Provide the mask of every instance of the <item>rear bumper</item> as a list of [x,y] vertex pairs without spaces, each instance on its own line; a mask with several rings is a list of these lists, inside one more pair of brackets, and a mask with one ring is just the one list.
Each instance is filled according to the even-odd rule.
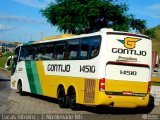
[[112,107],[128,108],[144,107],[148,107],[147,106],[149,102],[149,98],[150,96],[148,93],[145,97],[133,96],[127,96],[111,95],[107,95],[103,92],[102,92],[98,94],[100,95],[95,99],[95,104],[98,105],[104,105]]

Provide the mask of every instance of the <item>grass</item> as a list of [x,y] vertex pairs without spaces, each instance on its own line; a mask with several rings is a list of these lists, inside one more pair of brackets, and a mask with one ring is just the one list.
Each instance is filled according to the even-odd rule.
[[0,66],[1,68],[5,68],[5,64],[7,60],[8,57],[6,56],[2,56],[4,57],[0,57]]
[[0,66],[1,68],[5,68],[5,64],[9,56],[13,55],[13,53],[10,53],[10,52],[4,55],[5,56],[0,57]]
[[152,80],[151,85],[154,86],[160,86],[160,82],[153,82]]

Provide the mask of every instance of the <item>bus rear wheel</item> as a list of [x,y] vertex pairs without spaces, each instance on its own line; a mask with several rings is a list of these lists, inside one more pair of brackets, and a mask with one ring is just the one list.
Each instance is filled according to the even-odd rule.
[[76,103],[76,93],[74,88],[73,88],[69,90],[69,95],[68,93],[69,99],[69,105],[72,110],[77,110],[78,109],[78,105]]
[[63,87],[59,87],[57,92],[58,100],[58,104],[60,108],[64,108],[68,107],[68,100],[66,98],[65,91]]

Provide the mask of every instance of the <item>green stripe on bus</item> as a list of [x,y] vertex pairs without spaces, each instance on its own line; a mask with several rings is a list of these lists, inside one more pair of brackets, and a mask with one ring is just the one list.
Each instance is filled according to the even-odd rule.
[[37,93],[42,95],[42,90],[39,77],[37,69],[36,62],[35,61],[31,61],[32,72],[34,80],[34,82],[36,89]]
[[29,61],[25,61],[26,70],[28,78],[30,89],[31,93],[37,93],[36,88],[34,82],[33,74],[32,73],[31,62]]
[[31,93],[42,94],[42,91],[40,83],[38,74],[37,70],[36,63],[35,61],[26,61],[25,63],[28,79],[30,88],[31,92]]

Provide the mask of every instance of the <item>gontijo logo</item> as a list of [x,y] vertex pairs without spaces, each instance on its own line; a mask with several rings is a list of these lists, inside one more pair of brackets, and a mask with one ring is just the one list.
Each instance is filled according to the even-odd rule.
[[123,39],[125,40],[117,40],[124,45],[125,49],[123,48],[118,48],[116,47],[112,48],[112,53],[117,54],[126,54],[131,55],[142,56],[146,56],[147,55],[147,51],[140,49],[134,49],[132,48],[136,48],[136,43],[142,39],[136,38],[127,37],[125,38]]
[[136,38],[127,37],[123,40],[117,40],[120,42],[125,45],[123,46],[129,49],[132,49],[136,47],[136,42],[140,41],[142,39]]

